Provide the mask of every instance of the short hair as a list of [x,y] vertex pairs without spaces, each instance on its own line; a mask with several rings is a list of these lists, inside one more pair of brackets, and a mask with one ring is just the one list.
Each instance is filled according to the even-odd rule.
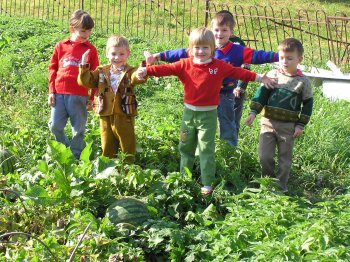
[[189,40],[189,50],[191,51],[192,47],[196,45],[208,45],[211,47],[212,55],[213,56],[214,56],[215,50],[215,39],[214,35],[211,30],[210,30],[205,27],[201,27],[196,29],[195,29],[190,33]]
[[278,51],[291,52],[297,51],[300,56],[302,56],[304,53],[304,49],[302,43],[298,40],[294,38],[287,38],[281,42],[278,47]]
[[93,28],[94,26],[94,22],[90,15],[85,11],[78,9],[80,10],[76,10],[71,16],[69,22],[71,27],[76,28],[81,26],[81,28],[86,29],[88,30]]
[[123,36],[117,35],[113,35],[108,38],[106,46],[106,55],[108,52],[109,48],[114,47],[126,47],[129,51],[129,44],[127,38]]
[[228,26],[232,32],[236,24],[235,20],[232,13],[230,11],[226,10],[222,10],[217,13],[216,14],[211,21],[211,23],[212,27],[215,21],[219,26]]

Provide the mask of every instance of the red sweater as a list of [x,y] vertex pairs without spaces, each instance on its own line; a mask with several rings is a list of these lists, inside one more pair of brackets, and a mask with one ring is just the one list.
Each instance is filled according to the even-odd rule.
[[152,66],[147,67],[147,75],[159,77],[173,75],[178,76],[184,87],[184,102],[194,106],[214,106],[219,104],[219,93],[222,86],[222,80],[227,77],[230,77],[241,80],[245,82],[251,81],[255,81],[256,77],[256,73],[254,72],[230,65],[221,60],[215,59],[211,62],[206,64],[197,64],[193,63],[193,58],[186,58],[174,63]]
[[90,67],[93,71],[99,64],[97,50],[91,43],[87,41],[83,43],[74,42],[69,39],[65,39],[57,43],[54,49],[52,57],[49,66],[49,93],[66,94],[75,95],[88,96],[88,89],[84,87],[78,85],[77,80],[78,75],[79,71],[79,65],[81,62],[81,58],[84,52],[90,49],[90,52],[88,57],[89,61]]

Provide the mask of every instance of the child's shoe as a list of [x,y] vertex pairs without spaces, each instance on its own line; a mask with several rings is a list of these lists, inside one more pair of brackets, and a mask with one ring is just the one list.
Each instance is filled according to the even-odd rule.
[[213,188],[210,186],[204,186],[201,188],[201,192],[202,196],[208,196],[212,194],[213,192]]

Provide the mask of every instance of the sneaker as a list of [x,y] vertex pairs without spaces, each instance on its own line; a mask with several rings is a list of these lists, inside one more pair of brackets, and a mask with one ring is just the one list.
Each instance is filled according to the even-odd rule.
[[213,192],[213,188],[210,186],[204,186],[201,188],[201,192],[202,196],[207,196],[212,194]]

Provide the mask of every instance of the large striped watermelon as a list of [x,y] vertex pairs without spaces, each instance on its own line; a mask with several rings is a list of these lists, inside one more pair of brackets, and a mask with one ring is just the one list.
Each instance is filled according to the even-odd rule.
[[136,226],[140,225],[147,220],[150,216],[146,204],[139,200],[132,198],[125,198],[118,200],[113,203],[107,208],[106,215],[110,222],[116,225],[120,223],[127,223]]
[[8,174],[9,173],[13,173],[14,171],[15,159],[13,155],[7,150],[4,148],[0,148],[0,162],[1,174],[4,175]]

